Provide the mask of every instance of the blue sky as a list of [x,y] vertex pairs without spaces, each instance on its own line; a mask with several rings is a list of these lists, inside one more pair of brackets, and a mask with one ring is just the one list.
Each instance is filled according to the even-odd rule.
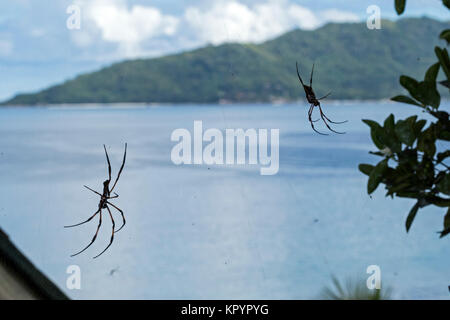
[[[367,17],[366,8],[374,4],[380,6],[382,18],[395,19],[394,0],[259,0],[194,0],[188,1],[160,0],[9,0],[0,2],[0,71],[5,79],[0,86],[0,100],[10,97],[19,92],[34,91],[75,76],[127,58],[152,57],[187,50],[207,44],[220,44],[226,42],[262,42],[295,28],[314,29],[330,21],[343,22],[364,21]],[[440,0],[408,0],[406,16],[426,16],[443,20],[450,18]],[[69,30],[65,24],[69,16],[66,11],[69,6],[75,4],[80,8],[81,29]]]

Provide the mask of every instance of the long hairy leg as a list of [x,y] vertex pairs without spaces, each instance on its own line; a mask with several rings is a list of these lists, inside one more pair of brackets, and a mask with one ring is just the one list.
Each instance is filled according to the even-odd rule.
[[329,93],[322,97],[316,100],[322,100],[326,98],[330,95],[331,95],[332,92],[330,91]]
[[[322,112],[323,115],[326,120],[331,123],[336,124],[342,124],[348,122],[348,120],[343,121],[339,122],[336,122],[331,120]],[[328,97],[331,93],[330,91],[328,94],[316,100],[322,100]]]
[[296,67],[298,78],[300,82],[302,85],[303,87],[304,85],[304,84],[300,75],[298,67],[298,63],[296,61]]
[[117,230],[114,232],[117,232],[121,230],[125,225],[126,224],[126,220],[124,216],[124,212],[119,208],[113,204],[109,202],[106,203],[110,205],[114,208],[118,211],[119,211],[122,217],[123,223],[121,227]]
[[322,110],[320,105],[319,104],[319,109],[321,117],[323,121],[329,130],[335,133],[340,134],[345,134],[345,132],[339,132],[332,129],[329,125],[326,120],[327,119]]
[[312,117],[312,114],[314,107],[313,103],[310,108],[309,115],[309,121],[313,130],[317,133],[323,135],[327,135],[329,134],[322,133],[315,129],[314,124],[315,120],[314,122],[311,117]]
[[104,149],[108,165],[108,171],[109,177],[109,181],[111,181],[111,166],[109,157],[107,152],[105,144],[104,146],[103,144],[104,148]]
[[125,143],[125,148],[123,160],[121,167],[119,171],[116,179],[110,191],[111,192],[112,192],[116,185],[120,177],[122,171],[124,167],[126,159],[127,147],[127,143]]
[[310,122],[316,122],[320,120],[320,118],[316,119],[317,120],[312,120],[312,116],[314,107],[314,105],[311,105],[309,110],[308,113],[308,118]]
[[99,213],[101,209],[98,210],[89,218],[85,221],[77,224],[72,225],[64,226],[64,228],[68,228],[78,226],[86,223],[90,221]]
[[70,256],[73,257],[83,252],[93,244],[96,239],[100,228],[102,223],[102,213],[100,208],[99,210],[99,214],[100,212],[99,219],[99,223],[95,234],[92,240],[91,241],[85,248],[78,252]]
[[100,196],[101,196],[103,195],[98,192],[85,185],[84,186],[85,188],[95,193]]
[[110,216],[112,223],[112,233],[110,242],[106,248],[99,254],[94,257],[94,259],[98,257],[104,253],[111,245],[112,244],[114,239],[114,235],[115,231],[114,232],[115,226],[115,222],[113,218],[112,214],[108,206],[106,204],[106,208]]
[[311,74],[310,79],[310,87],[312,87],[313,77],[315,63],[313,63]]
[[330,120],[323,112],[323,115],[328,122],[335,124],[342,124],[348,122],[348,120],[343,121],[339,122],[337,122]]

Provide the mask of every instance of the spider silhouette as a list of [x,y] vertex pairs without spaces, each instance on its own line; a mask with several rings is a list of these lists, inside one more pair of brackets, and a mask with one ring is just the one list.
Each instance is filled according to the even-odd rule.
[[316,130],[313,124],[321,119],[312,120],[312,115],[315,107],[319,107],[320,116],[322,120],[325,124],[328,129],[333,132],[339,134],[345,134],[345,132],[339,132],[332,129],[328,123],[329,122],[335,124],[340,124],[345,123],[348,121],[336,122],[329,119],[323,112],[319,101],[325,99],[332,93],[330,92],[321,98],[317,99],[313,89],[312,84],[314,68],[314,63],[313,65],[310,78],[310,82],[309,86],[304,84],[299,72],[297,61],[296,63],[297,75],[302,86],[305,92],[306,98],[310,106],[308,113],[308,119],[311,124],[312,129],[316,132],[322,135],[327,135]]
[[[89,244],[83,249],[75,254],[71,255],[71,257],[75,256],[83,252],[88,248],[94,243],[96,239],[102,223],[102,210],[106,209],[108,212],[112,222],[112,233],[110,242],[108,245],[101,253],[94,257],[95,258],[99,257],[102,254],[110,247],[113,242],[114,238],[114,234],[119,231],[124,227],[126,222],[123,211],[115,205],[108,200],[116,198],[120,197],[116,192],[112,197],[111,195],[119,179],[125,164],[127,148],[127,144],[125,142],[125,148],[122,165],[121,166],[116,179],[110,190],[111,176],[111,166],[109,157],[105,146],[104,144],[104,148],[108,166],[108,179],[103,182],[103,192],[102,194],[96,191],[85,185],[84,187],[91,191],[100,196],[100,200],[98,206],[98,210],[90,217],[85,221],[74,225],[64,226],[66,228],[75,227],[86,223],[90,221],[99,213],[99,223],[95,234],[93,238]],[[122,226],[117,230],[115,230],[115,222],[109,206],[111,206],[115,209],[121,214],[123,222]]]

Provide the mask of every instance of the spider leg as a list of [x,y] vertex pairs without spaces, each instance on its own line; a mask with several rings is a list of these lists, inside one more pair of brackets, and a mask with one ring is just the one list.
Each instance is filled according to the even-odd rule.
[[301,84],[302,84],[303,87],[304,85],[304,84],[299,73],[298,67],[298,63],[296,61],[296,64],[297,74]]
[[312,82],[313,78],[314,68],[315,63],[313,63],[313,65],[310,78],[310,87],[312,87]]
[[118,194],[114,193],[116,195],[107,197],[107,199],[112,199],[117,198],[120,196]]
[[119,211],[122,217],[123,221],[123,223],[121,227],[117,230],[114,232],[118,232],[119,231],[125,226],[126,222],[123,211],[119,208],[113,204],[109,202],[106,203],[110,205],[113,207],[118,211]]
[[343,121],[339,122],[335,122],[331,120],[324,114],[323,114],[326,120],[328,120],[328,122],[335,124],[342,124],[348,122],[348,120]]
[[311,111],[309,115],[309,121],[313,130],[317,133],[323,135],[327,135],[329,134],[325,134],[320,132],[315,129],[314,124],[315,120],[314,122],[311,118],[313,109],[314,109],[314,105],[311,105],[310,109]]
[[111,192],[112,192],[116,185],[120,177],[120,176],[125,164],[126,158],[127,147],[127,143],[125,143],[125,148],[123,160],[121,167],[119,171],[116,179],[110,191]]
[[77,253],[76,253],[70,256],[73,257],[83,252],[89,247],[93,244],[96,239],[100,228],[102,223],[102,216],[101,209],[99,209],[99,214],[100,212],[99,219],[99,223],[95,234],[93,238],[89,244],[83,249]]
[[84,187],[93,192],[100,196],[101,196],[103,195],[98,192],[92,189],[85,185],[84,186]]
[[312,120],[312,116],[314,105],[311,105],[309,110],[308,113],[308,117],[310,122],[316,122],[320,120],[320,118],[316,119],[317,120]]
[[111,166],[109,157],[107,152],[105,144],[104,146],[103,144],[104,148],[106,157],[108,165],[108,171],[109,177],[109,181],[111,181]]
[[100,211],[100,209],[98,210],[89,218],[85,221],[74,225],[64,226],[64,228],[68,228],[78,226],[88,222],[92,220]]
[[104,253],[111,245],[112,244],[114,239],[114,235],[115,231],[114,230],[115,226],[115,222],[113,218],[112,214],[108,206],[106,204],[106,208],[110,216],[112,223],[112,233],[110,242],[106,248],[99,254],[94,257],[94,259],[98,257]]
[[316,100],[321,100],[326,98],[333,92],[330,91],[329,93],[322,97]]
[[321,117],[323,121],[329,130],[335,133],[340,134],[345,134],[345,132],[339,132],[332,129],[326,121],[326,117],[323,112],[320,105],[319,104],[319,109]]

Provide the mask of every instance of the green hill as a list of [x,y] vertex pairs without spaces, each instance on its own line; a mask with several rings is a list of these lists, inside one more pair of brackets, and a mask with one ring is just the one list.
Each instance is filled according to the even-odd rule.
[[450,24],[425,18],[399,20],[395,22],[383,21],[381,30],[368,30],[365,23],[328,24],[314,31],[295,30],[261,44],[228,44],[204,47],[196,50],[158,58],[133,60],[121,62],[92,73],[81,75],[73,79],[34,94],[21,94],[3,104],[22,105],[67,103],[157,102],[185,102],[212,103],[221,101],[240,102],[272,101],[276,99],[294,100],[305,96],[297,81],[294,62],[298,60],[303,78],[308,79],[313,61],[316,61],[315,81],[314,85],[317,95],[322,95],[331,90],[333,99],[373,99],[388,98],[401,92],[398,82],[399,75],[422,76],[426,68],[436,60],[432,48],[438,41],[439,33]]

